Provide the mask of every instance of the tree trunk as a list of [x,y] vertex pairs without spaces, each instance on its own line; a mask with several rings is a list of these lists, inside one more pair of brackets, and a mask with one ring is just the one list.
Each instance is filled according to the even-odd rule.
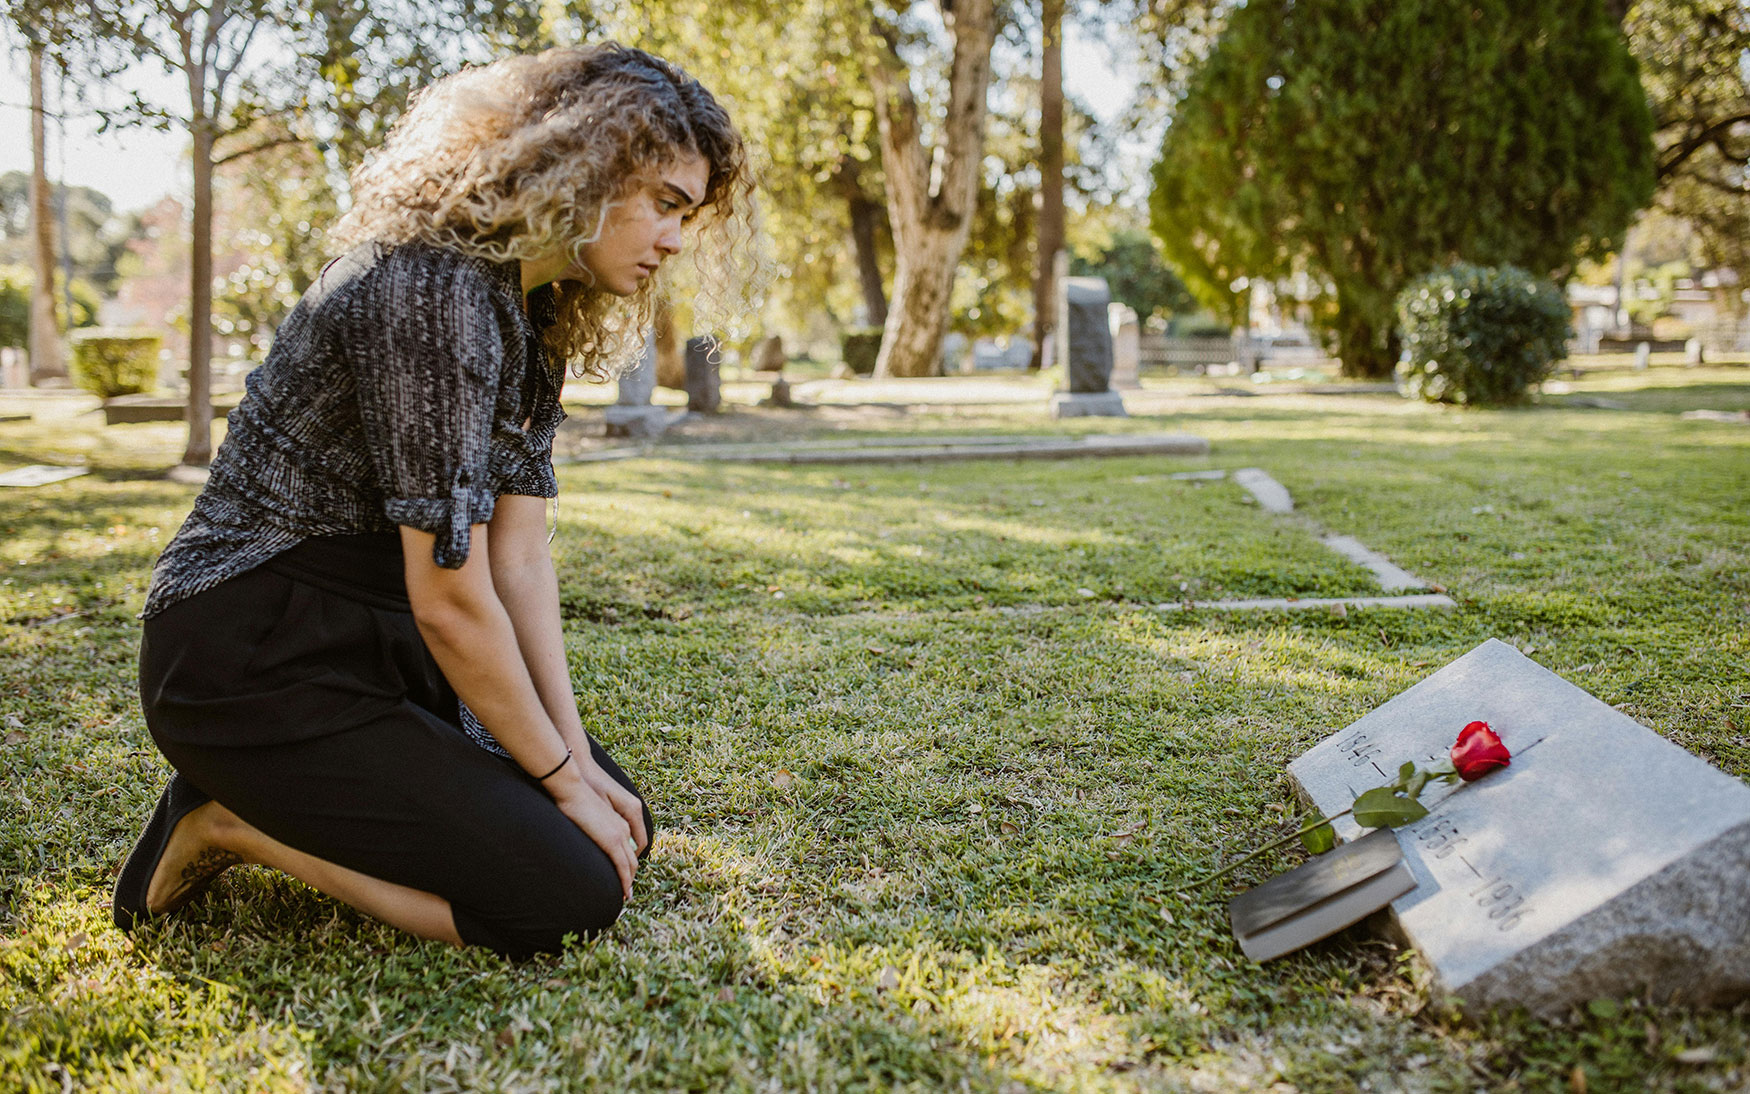
[[862,291],[866,325],[874,327],[884,327],[889,309],[878,258],[878,235],[884,224],[885,211],[881,205],[868,197],[862,185],[860,162],[853,157],[842,156],[834,175],[835,185],[846,201],[854,256]]
[[882,208],[859,192],[848,198],[851,235],[867,319],[868,326],[885,326],[888,314],[888,306],[876,251],[877,228]]
[[43,55],[41,47],[33,46],[29,52],[33,168],[30,185],[33,284],[30,297],[29,354],[30,381],[34,385],[46,380],[66,377],[67,370],[63,354],[54,295],[55,246],[50,187],[46,172],[45,119],[43,88]]
[[992,0],[957,0],[945,17],[954,42],[947,109],[938,146],[924,147],[919,109],[911,89],[908,69],[898,53],[896,37],[884,25],[874,27],[864,64],[873,88],[887,183],[888,208],[896,245],[894,305],[889,311],[876,367],[876,376],[927,376],[939,373],[941,342],[947,326],[949,304],[956,268],[971,228],[982,163],[982,151],[996,16]]
[[[182,464],[205,468],[212,458],[211,425],[212,276],[213,126],[202,109],[204,95],[192,96],[195,107],[191,128],[193,172],[191,234],[191,295],[189,321],[189,356],[187,418],[189,437]],[[197,79],[191,76],[191,87]]]
[[1393,320],[1387,312],[1383,327],[1373,316],[1373,310],[1355,301],[1346,302],[1339,293],[1337,317],[1333,326],[1337,336],[1341,375],[1350,378],[1377,380],[1390,379],[1394,374],[1401,345]]
[[1064,244],[1065,220],[1063,196],[1064,149],[1063,140],[1062,29],[1064,0],[1042,0],[1041,11],[1043,34],[1042,53],[1040,146],[1041,200],[1036,237],[1034,296],[1034,344],[1029,368],[1041,368],[1043,349],[1053,330],[1056,313],[1055,257]]

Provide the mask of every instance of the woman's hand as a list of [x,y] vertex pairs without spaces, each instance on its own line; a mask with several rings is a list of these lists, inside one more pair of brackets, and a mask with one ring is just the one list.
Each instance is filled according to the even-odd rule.
[[[581,773],[563,772],[564,780],[555,775],[549,788],[561,812],[596,843],[610,859],[620,877],[624,899],[630,900],[633,877],[638,867],[637,848],[631,827],[613,802],[597,790]],[[585,764],[590,767],[597,766],[586,760]]]
[[594,790],[608,800],[616,812],[628,825],[639,854],[643,853],[649,846],[649,833],[645,830],[643,802],[614,779],[590,757],[579,757],[585,780]]

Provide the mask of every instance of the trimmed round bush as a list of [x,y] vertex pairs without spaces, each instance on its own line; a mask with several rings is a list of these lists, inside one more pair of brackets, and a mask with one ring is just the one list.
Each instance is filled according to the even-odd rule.
[[883,334],[882,328],[863,328],[846,331],[842,338],[842,358],[847,367],[857,375],[868,376],[874,373]]
[[72,332],[71,377],[76,385],[105,399],[149,391],[156,387],[162,338],[154,331],[119,328],[88,328]]
[[1460,264],[1429,274],[1411,283],[1398,297],[1397,308],[1405,356],[1399,367],[1409,392],[1429,401],[1471,405],[1509,405],[1523,402],[1533,386],[1548,378],[1557,362],[1566,357],[1570,312],[1557,286],[1514,266],[1485,267]]

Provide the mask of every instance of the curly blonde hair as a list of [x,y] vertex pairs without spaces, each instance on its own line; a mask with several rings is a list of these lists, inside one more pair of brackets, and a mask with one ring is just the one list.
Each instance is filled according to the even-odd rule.
[[[679,158],[698,154],[709,166],[704,200],[688,227],[698,321],[731,323],[750,313],[767,271],[752,174],[742,136],[712,94],[678,67],[646,52],[610,42],[511,57],[449,76],[420,92],[378,152],[352,174],[353,206],[332,233],[339,244],[423,242],[495,261],[536,260],[565,247],[573,255],[600,235],[609,207]],[[635,363],[671,279],[667,265],[624,300],[574,281],[554,284],[557,320],[545,333],[549,357],[592,379],[609,379]]]

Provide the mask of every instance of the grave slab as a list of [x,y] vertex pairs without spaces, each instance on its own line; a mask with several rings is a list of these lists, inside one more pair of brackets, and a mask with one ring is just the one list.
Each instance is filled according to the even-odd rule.
[[1121,393],[1114,391],[1096,392],[1055,392],[1049,400],[1049,413],[1051,418],[1056,419],[1079,417],[1123,417],[1128,416]]
[[662,406],[650,405],[612,405],[603,409],[607,436],[612,437],[645,438],[659,437],[680,418],[685,417],[685,411],[672,411]]
[[[1392,904],[1391,924],[1427,960],[1440,990],[1477,1009],[1522,1007],[1539,1016],[1555,1016],[1592,999],[1637,996],[1689,1005],[1721,1005],[1750,995],[1750,787],[1692,755],[1496,639],[1491,639],[1293,760],[1288,770],[1301,796],[1327,814],[1348,808],[1359,792],[1387,783],[1405,760],[1425,765],[1443,756],[1460,729],[1471,720],[1489,721],[1513,755],[1510,766],[1469,785],[1432,788],[1422,795],[1430,815],[1398,832],[1418,888]],[[1356,839],[1362,832],[1347,816],[1332,823],[1341,839]]]

